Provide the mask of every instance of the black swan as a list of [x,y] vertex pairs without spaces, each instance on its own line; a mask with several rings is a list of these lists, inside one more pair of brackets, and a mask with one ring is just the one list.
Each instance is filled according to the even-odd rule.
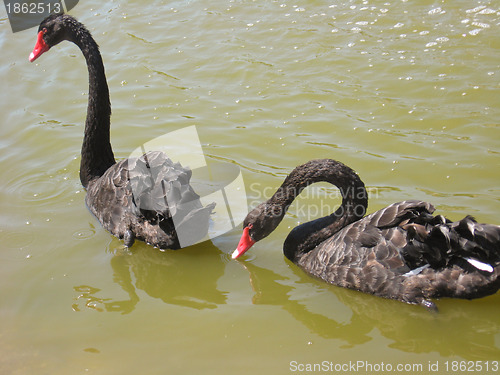
[[80,179],[87,192],[85,200],[88,207],[105,229],[124,241],[126,246],[131,246],[137,238],[162,249],[176,249],[195,243],[208,233],[209,219],[214,203],[203,207],[198,196],[190,186],[191,170],[171,161],[164,153],[156,151],[149,152],[138,158],[130,158],[116,163],[110,142],[110,121],[111,109],[108,89],[103,62],[97,44],[85,26],[68,14],[56,14],[49,16],[41,22],[35,47],[28,59],[32,62],[55,45],[65,40],[75,43],[81,50],[86,60],[89,74],[89,85],[88,106],[83,143],[81,152]]
[[308,273],[332,284],[372,294],[413,304],[420,304],[430,309],[437,309],[431,298],[448,297],[471,299],[493,294],[500,288],[500,226],[477,223],[470,215],[454,223],[440,215],[433,216],[434,208],[430,203],[414,200],[396,203],[364,217],[368,201],[365,186],[354,170],[335,160],[323,159],[310,161],[294,169],[272,197],[259,205],[248,214],[243,223],[243,234],[232,257],[237,258],[247,251],[254,243],[266,237],[278,226],[295,197],[310,184],[323,181],[335,185],[340,189],[342,200],[340,207],[330,215],[298,226],[292,230],[285,240],[283,248],[285,256]]

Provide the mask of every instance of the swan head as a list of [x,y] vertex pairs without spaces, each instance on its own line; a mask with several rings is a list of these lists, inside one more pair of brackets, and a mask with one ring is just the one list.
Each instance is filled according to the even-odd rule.
[[45,52],[62,41],[65,40],[72,40],[71,32],[72,28],[67,26],[71,25],[76,26],[80,23],[72,17],[66,14],[52,14],[43,20],[40,25],[38,30],[37,39],[35,46],[29,57],[29,61],[33,62]]
[[251,248],[256,242],[261,240],[269,235],[279,224],[283,218],[285,212],[283,208],[277,205],[272,205],[265,201],[248,213],[243,223],[243,233],[236,250],[233,252],[232,257],[234,259],[238,258]]

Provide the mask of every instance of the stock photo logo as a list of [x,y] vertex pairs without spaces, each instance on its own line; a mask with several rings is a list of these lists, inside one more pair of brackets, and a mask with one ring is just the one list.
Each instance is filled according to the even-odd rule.
[[41,21],[51,14],[61,13],[65,13],[74,8],[78,4],[79,0],[38,0],[32,1],[10,0],[4,0],[4,3],[11,28],[13,33],[25,30],[39,25]]
[[[240,168],[232,163],[211,162],[207,165],[196,126],[192,125],[163,135],[143,144],[131,153],[128,160],[129,178],[133,196],[137,207],[142,210],[168,209],[171,215],[181,248],[216,238],[232,230],[242,223],[248,211],[246,191]],[[160,183],[154,183],[160,175],[165,176]]]

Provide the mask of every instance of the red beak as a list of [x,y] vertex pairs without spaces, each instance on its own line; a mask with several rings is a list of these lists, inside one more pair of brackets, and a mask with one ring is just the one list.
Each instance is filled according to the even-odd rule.
[[235,259],[239,257],[245,253],[255,242],[250,236],[249,233],[249,227],[245,227],[243,230],[243,233],[236,250],[232,253],[232,258]]
[[35,46],[29,57],[29,61],[32,62],[45,52],[49,50],[50,47],[47,45],[43,39],[43,30],[38,33],[37,41]]

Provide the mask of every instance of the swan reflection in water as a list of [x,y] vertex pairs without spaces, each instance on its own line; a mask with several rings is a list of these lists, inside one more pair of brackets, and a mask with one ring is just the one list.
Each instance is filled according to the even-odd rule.
[[[408,353],[438,353],[444,357],[459,356],[468,360],[499,359],[500,352],[494,338],[500,333],[500,315],[491,313],[498,295],[471,302],[446,298],[439,301],[440,313],[434,313],[416,307],[327,284],[312,278],[290,263],[285,275],[256,265],[251,261],[239,262],[238,275],[247,275],[251,288],[248,301],[249,305],[275,306],[290,316],[312,334],[324,339],[338,340],[344,348],[353,348],[370,342],[379,334],[389,340],[388,347]],[[228,255],[209,242],[179,252],[173,251],[163,252],[144,245],[137,247],[137,251],[117,251],[110,261],[113,272],[113,280],[129,298],[106,297],[106,290],[85,285],[73,287],[78,294],[73,305],[73,310],[81,310],[83,301],[87,308],[108,312],[127,314],[132,312],[140,302],[138,290],[169,305],[187,307],[198,310],[223,308],[227,303],[231,290],[224,291],[221,277],[225,274],[227,265],[232,264]],[[192,284],[201,278],[203,283]]]
[[278,274],[273,271],[256,266],[250,262],[241,263],[248,272],[251,285],[255,294],[252,298],[253,304],[279,306],[310,330],[314,334],[326,339],[337,339],[344,343],[343,348],[355,347],[370,341],[379,334],[391,341],[388,347],[410,353],[439,353],[442,357],[459,356],[468,360],[497,360],[500,356],[500,349],[494,339],[500,332],[500,315],[492,313],[498,304],[491,301],[499,298],[498,294],[479,301],[459,301],[451,299],[439,300],[440,312],[436,313],[404,304],[336,286],[325,284],[320,280],[313,279],[288,261],[294,274],[293,279]]
[[[138,246],[136,251],[127,250],[122,248],[116,249],[110,263],[113,273],[113,281],[118,284],[127,295],[128,299],[103,298],[95,297],[101,289],[85,285],[77,286],[73,289],[81,294],[76,299],[84,299],[86,306],[100,311],[117,312],[127,314],[133,311],[140,300],[136,289],[142,290],[152,297],[157,298],[168,304],[189,307],[195,309],[214,309],[219,305],[226,303],[227,292],[221,291],[217,288],[217,282],[224,273],[223,253],[209,242],[205,242],[201,245],[195,245],[180,252],[169,251],[163,252],[146,245]],[[80,303],[74,303],[73,310],[80,310]],[[192,284],[201,278],[204,282]]]

